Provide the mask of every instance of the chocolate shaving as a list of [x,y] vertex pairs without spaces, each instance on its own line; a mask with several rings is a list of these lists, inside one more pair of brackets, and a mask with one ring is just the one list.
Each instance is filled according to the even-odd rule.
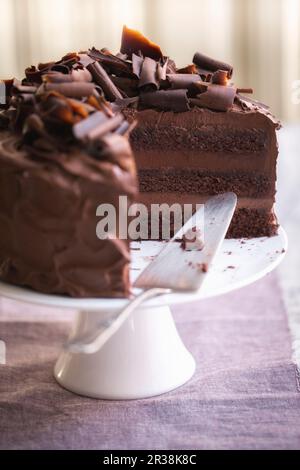
[[71,52],[73,53],[69,53],[62,57],[63,58],[59,61],[55,63],[58,65],[63,65],[71,69],[73,65],[79,61],[80,59],[79,55],[75,52]]
[[76,69],[71,71],[71,75],[73,80],[75,81],[86,82],[91,82],[92,80],[92,76],[90,72],[89,72],[87,68],[78,68]]
[[125,77],[118,77],[112,76],[110,77],[112,81],[117,87],[122,92],[127,96],[124,97],[133,97],[137,95],[138,95],[138,83],[139,83],[137,79],[133,79]]
[[53,65],[54,67],[55,63],[54,61],[50,61],[52,62],[43,63],[39,63],[38,65],[38,69],[39,71],[50,70]]
[[189,110],[189,104],[187,96],[187,90],[178,90],[173,90],[159,91],[147,93],[140,94],[140,102],[142,106],[147,107],[152,107],[160,109],[165,111],[184,112]]
[[88,51],[88,56],[93,59],[100,62],[105,68],[109,69],[110,73],[118,75],[123,74],[123,73],[130,76],[132,75],[131,66],[129,63],[111,54],[101,52],[95,48],[93,48]]
[[106,122],[109,118],[104,112],[100,111],[99,111],[90,115],[90,116],[83,120],[73,126],[73,133],[75,137],[79,140],[81,140],[85,139],[90,132],[95,128],[102,125],[102,124]]
[[197,74],[198,72],[197,68],[194,63],[183,68],[177,69],[176,73],[181,74]]
[[217,84],[225,86],[227,86],[228,82],[228,71],[226,70],[219,70],[215,72],[214,72],[211,80],[213,84]]
[[86,136],[86,139],[92,141],[102,137],[106,134],[113,131],[118,128],[119,128],[120,124],[123,122],[124,118],[121,113],[114,115],[112,118],[108,119],[100,124],[99,124],[88,132]]
[[167,57],[165,61],[162,65],[160,61],[157,66],[157,78],[159,82],[163,82],[166,81],[167,77],[167,72],[169,59]]
[[226,70],[228,73],[228,77],[231,78],[233,73],[233,68],[232,66],[228,64],[211,58],[199,52],[195,53],[195,54],[193,58],[193,63],[197,65],[200,69],[204,69],[204,71],[208,71],[215,72],[219,70]]
[[163,59],[163,55],[159,46],[149,40],[139,32],[135,30],[127,28],[125,25],[123,28],[121,46],[120,51],[126,54],[130,57],[134,53],[138,54],[140,50],[144,57],[149,57],[157,61]]
[[119,51],[116,55],[116,57],[122,60],[126,61],[128,58],[127,54],[124,54],[120,52]]
[[95,63],[88,65],[87,68],[91,74],[94,80],[102,89],[105,95],[110,101],[114,101],[118,98],[122,98],[122,95],[114,84],[105,70],[97,61]]
[[[32,66],[25,69],[25,75],[28,81],[34,83],[41,83],[42,81],[42,71],[37,69],[35,66]],[[47,70],[49,69],[44,69]]]
[[84,67],[86,67],[91,64],[95,62],[95,59],[91,58],[88,54],[84,53],[80,54],[79,55],[79,61],[78,63]]
[[254,92],[252,88],[237,88],[237,93],[240,93],[253,94],[253,92]]
[[90,95],[94,92],[95,86],[93,83],[83,82],[73,82],[69,83],[45,83],[45,91],[55,91],[69,97],[75,98],[79,98]]
[[200,81],[200,78],[198,74],[181,74],[177,73],[179,74],[168,74],[167,77],[168,82],[169,82],[172,89],[189,89],[193,83]]
[[42,78],[43,82],[48,83],[59,83],[72,82],[73,80],[72,75],[70,74],[67,75],[60,72],[50,71],[46,73],[42,76]]
[[213,110],[222,111],[227,111],[232,108],[236,94],[236,88],[232,87],[212,84],[207,84],[207,90],[198,95],[196,99],[190,99],[191,104],[193,104],[199,107],[205,107]]
[[141,73],[144,60],[143,57],[134,53],[132,55],[132,66],[133,74],[137,76],[136,77],[140,78]]
[[149,57],[145,57],[142,67],[141,74],[139,82],[139,88],[142,88],[147,87],[147,89],[158,89],[157,73],[157,62],[151,58]]
[[68,75],[70,70],[66,65],[60,64],[54,64],[49,70],[53,71],[54,72],[59,72],[63,74]]
[[166,74],[173,74],[177,73],[177,68],[175,63],[172,59],[166,58],[167,60],[167,67]]

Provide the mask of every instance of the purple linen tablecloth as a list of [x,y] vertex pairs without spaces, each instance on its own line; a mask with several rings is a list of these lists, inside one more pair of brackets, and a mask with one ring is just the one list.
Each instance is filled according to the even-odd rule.
[[188,384],[168,394],[151,399],[134,401],[103,401],[79,397],[59,387],[52,375],[53,366],[61,346],[69,331],[69,322],[43,323],[42,314],[39,322],[0,322],[0,335],[7,345],[7,365],[0,365],[0,449],[231,449],[300,449],[300,409],[299,376],[291,360],[290,340],[286,316],[276,275],[272,274],[254,285],[225,296],[178,307],[174,311],[178,327],[185,343],[197,360],[197,372]]

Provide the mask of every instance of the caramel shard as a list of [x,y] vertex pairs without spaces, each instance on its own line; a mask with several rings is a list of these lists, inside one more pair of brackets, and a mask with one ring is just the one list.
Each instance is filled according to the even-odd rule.
[[133,53],[138,54],[140,50],[145,57],[149,57],[157,61],[164,58],[160,47],[148,39],[139,32],[135,30],[128,28],[124,25],[122,35],[121,50],[120,48],[121,53],[126,54],[130,57]]

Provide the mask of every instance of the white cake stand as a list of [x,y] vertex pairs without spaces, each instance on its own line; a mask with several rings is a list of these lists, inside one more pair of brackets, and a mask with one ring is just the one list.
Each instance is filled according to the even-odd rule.
[[[95,354],[75,354],[63,351],[55,365],[54,374],[58,382],[66,389],[85,396],[106,399],[129,399],[146,398],[170,391],[186,383],[192,376],[195,370],[195,361],[180,339],[170,309],[171,305],[190,302],[227,293],[250,284],[263,277],[277,267],[284,257],[287,246],[287,236],[281,227],[278,235],[270,238],[262,238],[239,240],[226,240],[200,291],[195,294],[170,294],[149,301],[139,308],[111,339]],[[61,296],[51,296],[36,293],[30,290],[0,283],[0,292],[2,296],[31,303],[62,308],[77,309],[78,313],[70,337],[92,329],[98,324],[113,315],[127,303],[126,299],[74,299]],[[147,242],[132,243],[132,266],[131,271],[133,280],[161,249],[163,242]],[[187,257],[194,254],[187,252]]]

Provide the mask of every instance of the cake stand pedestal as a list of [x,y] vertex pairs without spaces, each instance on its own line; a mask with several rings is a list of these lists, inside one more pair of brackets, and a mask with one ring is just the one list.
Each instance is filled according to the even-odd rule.
[[[134,399],[151,397],[170,391],[186,383],[193,375],[195,368],[195,361],[182,342],[175,325],[170,309],[171,305],[190,302],[226,293],[250,284],[263,277],[277,267],[283,258],[287,247],[287,236],[281,227],[278,235],[270,238],[259,238],[246,240],[225,240],[204,284],[199,292],[191,294],[182,293],[165,295],[148,301],[135,312],[101,350],[93,354],[79,354],[62,351],[55,366],[54,373],[56,379],[63,387],[73,392],[86,396],[105,399]],[[61,296],[48,296],[0,282],[0,295],[13,299],[60,308],[77,309],[78,313],[71,332],[71,337],[89,331],[115,314],[129,301],[125,299],[74,299]],[[162,247],[162,242],[147,242],[132,243],[132,281],[136,278],[144,267],[156,256]],[[201,315],[201,304],[199,304],[199,315]],[[187,257],[194,255],[187,252]]]

